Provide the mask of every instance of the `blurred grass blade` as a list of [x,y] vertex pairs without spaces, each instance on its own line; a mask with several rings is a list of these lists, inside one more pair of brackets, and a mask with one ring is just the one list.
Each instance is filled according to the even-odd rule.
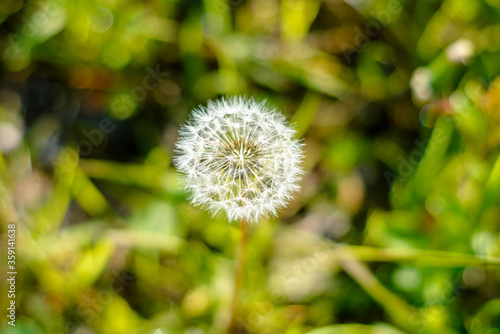
[[162,174],[160,170],[146,165],[136,164],[126,164],[99,160],[83,159],[80,162],[81,169],[90,177],[109,181],[126,185],[134,185],[142,187],[155,189],[159,187]]
[[114,252],[115,246],[110,242],[106,240],[101,240],[90,249],[84,252],[83,255],[69,275],[70,281],[70,286],[78,289],[88,287],[94,283],[102,273],[109,259]]
[[346,249],[341,248],[336,251],[341,255],[341,259],[339,259],[339,263],[345,272],[352,278],[376,301],[381,304],[387,312],[394,320],[399,325],[407,329],[411,329],[412,325],[410,320],[418,313],[418,310],[401,299],[382,285],[368,268],[366,265],[360,262]]
[[348,252],[349,256],[353,257],[359,261],[372,262],[399,262],[418,266],[441,267],[463,267],[472,266],[491,265],[500,266],[500,258],[492,257],[477,256],[470,254],[459,253],[443,251],[411,249],[387,249],[364,246],[356,246],[340,245],[334,251],[338,257],[346,256],[344,250]]
[[321,95],[314,92],[308,91],[305,96],[300,106],[292,118],[290,122],[294,125],[297,131],[297,135],[300,139],[305,134],[312,123],[319,109],[322,99]]
[[334,325],[322,327],[310,331],[306,334],[333,334],[331,333],[340,334],[371,334],[375,333],[380,334],[402,334],[404,333],[388,325],[384,324],[371,325],[357,324],[341,324],[337,325]]
[[281,26],[282,38],[286,40],[300,40],[307,36],[310,26],[318,14],[321,2],[318,0],[281,0]]
[[162,250],[162,251],[175,253],[183,243],[183,239],[170,235],[161,234],[154,232],[143,232],[123,230],[108,230],[105,236],[113,241],[116,245],[130,248],[134,247],[150,249]]
[[451,119],[447,117],[440,117],[437,121],[431,136],[425,150],[424,156],[420,161],[414,176],[416,195],[420,198],[425,197],[434,182],[435,179],[442,168],[445,158],[445,154],[448,149],[454,129],[454,127]]

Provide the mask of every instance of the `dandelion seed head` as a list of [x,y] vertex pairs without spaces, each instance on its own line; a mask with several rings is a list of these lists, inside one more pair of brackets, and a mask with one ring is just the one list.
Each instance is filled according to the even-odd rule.
[[174,163],[181,174],[185,189],[190,195],[191,203],[207,208],[212,214],[225,213],[230,221],[245,220],[249,222],[255,222],[268,215],[274,215],[292,199],[293,195],[299,188],[298,183],[302,174],[302,144],[295,137],[295,130],[289,127],[284,116],[262,102],[240,97],[210,101],[206,107],[200,107],[193,111],[190,121],[181,127]]

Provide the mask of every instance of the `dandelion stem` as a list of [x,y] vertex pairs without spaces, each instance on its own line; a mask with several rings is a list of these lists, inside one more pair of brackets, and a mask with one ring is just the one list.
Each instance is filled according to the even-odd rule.
[[240,238],[239,243],[236,267],[236,271],[233,298],[231,308],[231,319],[229,325],[229,333],[238,333],[238,319],[240,311],[240,302],[244,285],[244,280],[246,264],[247,243],[248,235],[248,229],[246,220],[241,220],[240,226],[241,234]]

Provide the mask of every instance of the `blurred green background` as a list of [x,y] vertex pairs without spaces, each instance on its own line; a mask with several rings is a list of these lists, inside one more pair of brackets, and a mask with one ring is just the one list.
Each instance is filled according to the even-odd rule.
[[248,264],[238,333],[440,333],[500,334],[500,78],[500,1],[496,0],[143,0],[68,0],[36,1],[2,0],[0,4],[0,217],[2,221],[1,286],[7,287],[6,231],[8,222],[17,223],[16,327],[6,325],[7,291],[2,288],[2,333],[52,334],[223,333],[228,322],[239,228],[188,204],[171,162],[178,129],[194,107],[221,96],[240,94],[265,99],[283,111],[305,141],[305,176],[300,194],[279,217],[250,227]]

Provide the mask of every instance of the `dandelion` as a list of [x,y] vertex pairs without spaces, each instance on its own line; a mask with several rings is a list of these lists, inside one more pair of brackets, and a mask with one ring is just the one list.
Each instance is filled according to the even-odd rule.
[[241,296],[245,271],[247,240],[247,223],[256,222],[267,215],[274,215],[288,203],[299,187],[298,182],[302,174],[302,144],[295,137],[295,131],[289,127],[284,116],[262,102],[240,97],[208,102],[208,107],[200,107],[194,110],[190,121],[181,128],[174,163],[182,175],[185,189],[189,192],[192,203],[206,208],[214,214],[225,213],[230,221],[239,220],[241,231],[230,321],[228,325],[228,333],[238,333],[238,302]]
[[225,213],[230,221],[239,220],[250,222],[256,222],[265,216],[274,215],[287,204],[299,188],[298,183],[302,174],[302,144],[295,137],[295,130],[288,126],[285,117],[262,102],[240,97],[208,102],[208,107],[200,107],[193,111],[191,120],[181,128],[174,163],[181,173],[185,188],[190,195],[192,203],[206,208],[214,214]]

